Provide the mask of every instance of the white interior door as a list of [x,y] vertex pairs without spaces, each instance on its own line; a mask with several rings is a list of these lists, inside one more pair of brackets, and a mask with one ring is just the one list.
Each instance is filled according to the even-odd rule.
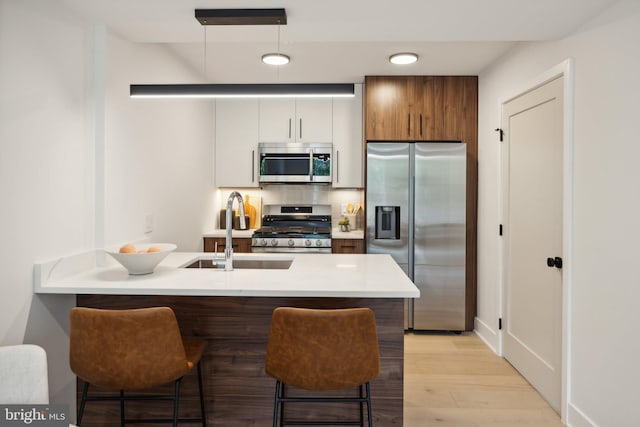
[[540,393],[559,413],[561,402],[562,356],[562,269],[556,259],[561,260],[563,251],[562,245],[563,167],[563,76],[503,104],[503,129],[505,133],[503,155],[505,241],[503,329],[503,352],[505,357]]

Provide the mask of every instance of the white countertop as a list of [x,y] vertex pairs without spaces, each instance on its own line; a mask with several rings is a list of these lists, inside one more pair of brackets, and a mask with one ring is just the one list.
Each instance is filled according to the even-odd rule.
[[[256,229],[248,229],[246,230],[232,230],[232,238],[251,238]],[[224,238],[226,237],[226,230],[222,229],[215,229],[204,233],[203,237],[207,237]]]
[[347,232],[340,231],[340,227],[334,227],[332,230],[332,238],[337,239],[364,239],[364,230],[359,229],[357,230],[351,230]]
[[191,269],[181,268],[200,258],[213,258],[213,253],[195,253],[175,252],[168,255],[156,268],[152,275],[132,276],[119,264],[101,250],[97,250],[36,264],[33,277],[35,293],[54,294],[179,295],[204,296],[311,297],[402,298],[419,297],[419,291],[389,255],[371,254],[278,254],[269,253],[236,254],[233,259],[294,259],[289,269],[238,269],[228,272],[212,269]]
[[[339,227],[333,227],[332,230],[332,238],[339,239],[364,239],[364,230],[351,230],[348,232],[342,232]],[[248,230],[232,230],[232,238],[251,238],[255,230],[253,228]],[[215,229],[207,232],[203,234],[203,237],[213,237],[217,238],[226,237],[226,230],[220,229]]]

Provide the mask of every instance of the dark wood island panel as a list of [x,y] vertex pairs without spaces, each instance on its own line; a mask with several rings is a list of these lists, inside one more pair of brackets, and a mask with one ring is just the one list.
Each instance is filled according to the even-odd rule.
[[[183,335],[205,339],[209,342],[202,363],[208,426],[231,427],[271,426],[275,381],[264,373],[264,359],[272,310],[279,306],[290,306],[312,308],[370,307],[375,312],[381,358],[381,375],[371,383],[373,416],[376,427],[403,426],[404,303],[402,298],[318,298],[189,296],[93,295],[77,295],[77,306],[114,309],[137,308],[155,306],[169,306],[175,311]],[[86,408],[83,426],[112,426],[119,423],[119,407],[117,402],[89,402]],[[171,403],[164,401],[145,401],[140,403],[127,403],[127,416],[131,418],[142,417],[168,417],[171,412]],[[198,416],[198,398],[196,377],[194,373],[183,380],[180,416]],[[335,406],[324,404],[297,413],[291,410],[292,416],[299,418],[311,414],[316,417],[329,417],[345,413],[345,405]],[[148,392],[171,392],[172,386]],[[355,408],[350,415],[358,414]]]

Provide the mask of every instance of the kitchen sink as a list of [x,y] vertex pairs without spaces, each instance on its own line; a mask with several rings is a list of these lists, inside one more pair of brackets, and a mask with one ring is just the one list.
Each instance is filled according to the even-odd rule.
[[289,269],[292,263],[293,259],[269,260],[257,260],[241,259],[239,260],[234,260],[233,265],[234,269]]
[[[294,259],[233,259],[233,269],[289,269]],[[198,259],[184,268],[203,268],[224,270],[224,259]]]

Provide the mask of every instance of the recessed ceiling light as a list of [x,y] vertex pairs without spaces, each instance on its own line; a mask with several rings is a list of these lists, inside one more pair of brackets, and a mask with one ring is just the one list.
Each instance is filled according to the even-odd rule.
[[401,65],[412,64],[418,60],[418,55],[414,53],[410,53],[404,52],[406,53],[398,53],[390,56],[389,61],[394,64]]
[[290,61],[290,57],[286,55],[279,53],[269,53],[262,56],[262,61],[266,64],[279,66],[277,65],[284,65],[289,63]]

